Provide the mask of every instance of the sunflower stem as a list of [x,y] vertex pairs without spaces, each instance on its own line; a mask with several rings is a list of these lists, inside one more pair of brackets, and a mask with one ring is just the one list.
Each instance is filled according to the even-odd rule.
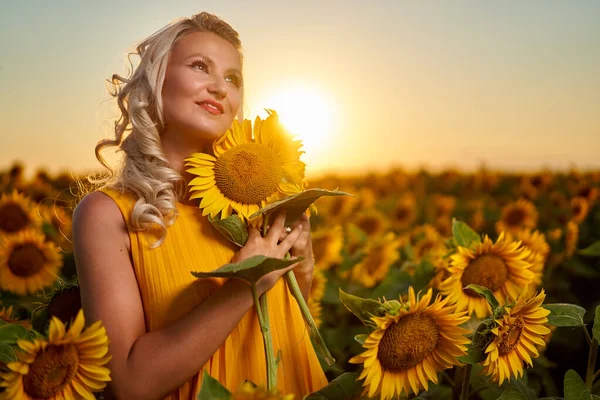
[[585,335],[586,340],[588,345],[591,346],[593,345],[593,341],[588,332],[586,327],[585,326],[581,327],[583,328]]
[[[595,376],[594,372],[598,350],[598,341],[592,338],[592,343],[590,348],[587,367],[586,378],[586,385],[590,391],[591,391]],[[586,331],[587,333],[587,328]]]
[[460,400],[467,400],[469,395],[469,386],[472,367],[472,364],[468,364],[465,366],[463,380],[461,390]]
[[257,314],[263,338],[263,344],[264,344],[267,373],[267,389],[270,390],[276,388],[277,372],[277,364],[275,360],[271,333],[269,327],[268,310],[266,293],[258,297],[255,285],[252,285],[252,293]]
[[328,349],[316,325],[302,294],[293,271],[289,271],[284,274],[289,289],[299,306],[304,319],[308,327],[309,333],[315,344],[316,350],[319,352],[326,362],[328,366],[332,366],[335,362],[335,361]]
[[595,381],[600,375],[600,370],[599,370],[595,372],[593,376],[593,381]]

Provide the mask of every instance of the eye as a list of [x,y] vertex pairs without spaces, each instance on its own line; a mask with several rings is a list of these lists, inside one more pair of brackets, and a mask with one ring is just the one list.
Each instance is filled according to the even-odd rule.
[[204,61],[200,60],[195,60],[191,65],[192,68],[200,70],[208,73],[208,67],[206,63]]
[[242,78],[236,75],[232,75],[225,78],[227,82],[232,83],[235,87],[240,88],[242,85]]

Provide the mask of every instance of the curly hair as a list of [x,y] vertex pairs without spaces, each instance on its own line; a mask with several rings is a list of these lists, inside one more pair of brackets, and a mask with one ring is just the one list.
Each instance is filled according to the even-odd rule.
[[[175,203],[185,197],[187,188],[183,177],[169,166],[162,147],[160,135],[165,126],[161,93],[164,81],[170,54],[177,41],[187,33],[198,32],[212,32],[234,45],[243,61],[241,43],[238,33],[228,24],[213,14],[202,12],[191,17],[176,19],[144,40],[136,47],[136,51],[128,53],[130,70],[127,78],[114,74],[109,82],[111,86],[110,95],[116,99],[121,114],[114,127],[115,138],[99,140],[95,148],[96,159],[109,171],[94,179],[91,174],[86,178],[96,189],[107,188],[133,193],[137,199],[132,211],[131,224],[135,230],[147,230],[158,225],[161,231],[161,236],[150,248],[156,248],[164,242],[168,227],[173,225],[178,215]],[[100,153],[107,147],[117,147],[116,151],[124,153],[118,169],[114,170]],[[140,57],[140,64],[135,69],[131,60],[131,55]],[[242,107],[237,118],[242,119]]]

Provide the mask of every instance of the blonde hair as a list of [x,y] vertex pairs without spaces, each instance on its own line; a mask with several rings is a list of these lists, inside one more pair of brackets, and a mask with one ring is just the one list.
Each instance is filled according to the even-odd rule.
[[[173,225],[178,214],[174,203],[186,197],[187,189],[184,178],[176,171],[169,167],[162,148],[160,134],[165,125],[161,92],[171,51],[178,40],[187,33],[198,32],[213,32],[234,45],[243,61],[241,45],[238,33],[228,24],[215,15],[203,12],[188,18],[181,18],[173,21],[141,42],[133,53],[127,54],[131,69],[127,79],[115,74],[109,82],[112,86],[111,96],[116,97],[121,116],[115,123],[115,138],[100,140],[95,147],[96,159],[111,172],[103,178],[94,179],[90,176],[86,179],[98,189],[106,187],[133,193],[137,199],[132,211],[131,224],[135,230],[147,230],[158,225],[161,231],[160,237],[150,248],[155,248],[161,245],[166,237],[168,227]],[[112,170],[100,152],[107,147],[116,147],[125,154],[118,171]],[[141,63],[134,69],[131,60],[131,55],[138,55]],[[242,119],[242,106],[237,118]]]

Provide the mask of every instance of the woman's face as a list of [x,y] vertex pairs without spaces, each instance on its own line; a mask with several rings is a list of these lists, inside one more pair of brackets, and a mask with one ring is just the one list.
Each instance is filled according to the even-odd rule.
[[190,139],[207,143],[212,141],[230,127],[240,107],[242,79],[240,54],[230,42],[211,32],[193,32],[181,37],[172,50],[167,68],[162,91],[163,111],[166,124],[166,131],[170,135],[186,135]]

